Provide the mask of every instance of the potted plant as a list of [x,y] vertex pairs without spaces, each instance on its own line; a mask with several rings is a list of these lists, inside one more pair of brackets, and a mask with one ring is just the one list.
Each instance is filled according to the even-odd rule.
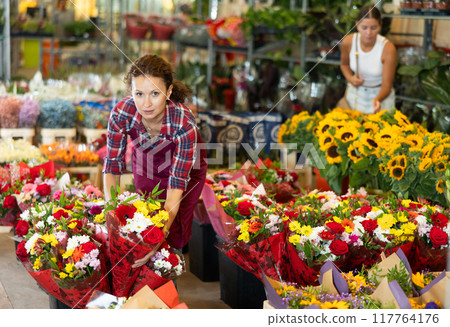
[[68,36],[84,37],[85,38],[92,37],[95,31],[95,28],[93,24],[89,21],[74,21],[74,22],[64,25],[64,28],[67,35]]

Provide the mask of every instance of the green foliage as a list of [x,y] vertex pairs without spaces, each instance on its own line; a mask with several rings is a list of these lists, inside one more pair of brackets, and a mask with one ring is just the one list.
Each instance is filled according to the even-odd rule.
[[74,22],[67,24],[64,25],[64,28],[67,34],[72,34],[75,36],[84,37],[86,33],[87,34],[89,35],[95,32],[95,26],[89,21],[74,21]]

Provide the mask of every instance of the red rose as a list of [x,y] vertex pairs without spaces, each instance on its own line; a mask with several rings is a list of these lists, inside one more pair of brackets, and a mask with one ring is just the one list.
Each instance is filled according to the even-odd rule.
[[447,226],[449,220],[448,220],[447,216],[441,213],[434,213],[431,217],[432,222],[433,220],[433,226],[440,227],[438,228],[443,228]]
[[340,224],[336,222],[330,222],[325,225],[332,231],[330,232],[332,232],[336,234],[341,234],[345,231],[344,227]]
[[170,252],[169,258],[168,256],[167,261],[169,261],[171,263],[172,267],[174,267],[178,265],[178,258],[175,254],[171,253]]
[[129,218],[133,218],[135,213],[137,210],[134,206],[124,205],[119,205],[115,212],[118,218],[121,225],[124,226],[126,225],[126,219]]
[[44,197],[45,196],[49,195],[51,192],[51,188],[48,184],[44,183],[38,186],[37,186],[36,190],[40,195]]
[[377,220],[374,220],[368,219],[361,222],[361,223],[367,233],[372,234],[373,232],[378,226]]
[[7,184],[1,189],[0,193],[4,193],[8,191],[12,187],[11,184]]
[[415,210],[419,209],[423,207],[423,205],[419,203],[415,204],[416,203],[410,203],[409,205],[410,209]]
[[221,183],[223,187],[225,187],[231,184],[229,181],[223,181],[219,182]]
[[20,242],[17,247],[16,254],[17,258],[22,262],[26,261],[28,258],[28,254],[25,248],[25,245],[26,241],[24,240]]
[[17,202],[15,197],[11,195],[7,195],[9,196],[6,196],[3,202],[3,208],[7,209],[12,208],[14,208],[18,206]]
[[365,206],[361,208],[353,211],[352,210],[351,215],[356,216],[362,216],[366,214],[372,210],[372,207],[370,206]]
[[70,205],[64,206],[64,209],[69,210],[73,209],[75,205],[76,204],[72,204]]
[[294,172],[290,172],[290,174],[293,179],[292,183],[293,182],[296,182],[298,180],[299,176],[299,175]]
[[275,167],[278,177],[281,179],[285,179],[286,177],[286,172],[280,169],[276,168]]
[[334,255],[339,256],[344,254],[348,252],[348,247],[347,243],[340,240],[334,240],[330,245],[330,250]]
[[87,254],[88,253],[89,253],[93,250],[97,248],[95,244],[91,242],[86,242],[81,245],[82,249],[83,252]]
[[27,222],[23,220],[19,220],[16,226],[15,231],[16,231],[16,235],[21,236],[23,236],[27,234],[29,229],[29,226]]
[[60,220],[62,216],[63,217],[68,218],[69,214],[65,211],[61,209],[59,209],[59,210],[54,213],[53,212],[53,217],[58,220]]
[[443,245],[447,245],[448,243],[448,237],[447,233],[436,227],[432,227],[430,232],[430,236],[429,236],[434,248],[438,248]]
[[335,235],[325,230],[320,233],[319,234],[320,237],[325,240],[333,240],[337,237]]
[[252,215],[250,209],[254,209],[254,205],[249,201],[247,200],[245,200],[240,202],[239,201],[237,210],[241,215],[246,216]]
[[164,233],[158,228],[154,226],[151,226],[150,228],[140,233],[140,234],[143,238],[144,243],[146,243],[152,245],[157,244],[163,241],[164,239]]

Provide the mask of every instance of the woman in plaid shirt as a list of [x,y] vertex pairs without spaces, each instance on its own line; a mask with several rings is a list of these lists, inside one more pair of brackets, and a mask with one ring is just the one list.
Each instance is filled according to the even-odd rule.
[[[112,111],[109,120],[107,138],[107,153],[103,167],[105,197],[109,201],[111,187],[117,185],[125,168],[125,155],[127,144],[127,137],[130,136],[133,147],[132,165],[136,189],[141,192],[150,192],[160,182],[160,189],[167,190],[159,196],[166,199],[164,205],[170,216],[165,226],[167,242],[175,248],[180,248],[187,244],[191,235],[193,212],[204,185],[207,165],[205,149],[200,147],[202,141],[192,113],[183,103],[190,93],[189,89],[179,81],[173,79],[172,66],[159,56],[153,55],[145,55],[134,62],[124,80],[132,94],[120,101]],[[157,249],[142,258],[136,259],[134,268],[145,264]]]

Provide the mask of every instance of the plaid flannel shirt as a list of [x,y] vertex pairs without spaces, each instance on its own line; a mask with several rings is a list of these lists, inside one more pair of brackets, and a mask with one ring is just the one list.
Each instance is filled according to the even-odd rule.
[[130,96],[125,98],[116,105],[110,114],[107,133],[107,152],[104,162],[103,173],[108,173],[116,175],[122,174],[125,168],[125,155],[127,147],[127,137],[131,129],[137,129],[140,136],[138,142],[133,142],[135,146],[142,146],[146,148],[156,148],[168,139],[176,144],[175,150],[173,154],[168,185],[168,189],[180,189],[185,190],[190,179],[190,172],[196,159],[197,151],[197,135],[198,131],[193,114],[184,104],[169,101],[166,107],[165,115],[163,119],[160,134],[154,143],[150,143],[150,138],[141,120],[142,116],[138,111],[134,103],[134,99]]

